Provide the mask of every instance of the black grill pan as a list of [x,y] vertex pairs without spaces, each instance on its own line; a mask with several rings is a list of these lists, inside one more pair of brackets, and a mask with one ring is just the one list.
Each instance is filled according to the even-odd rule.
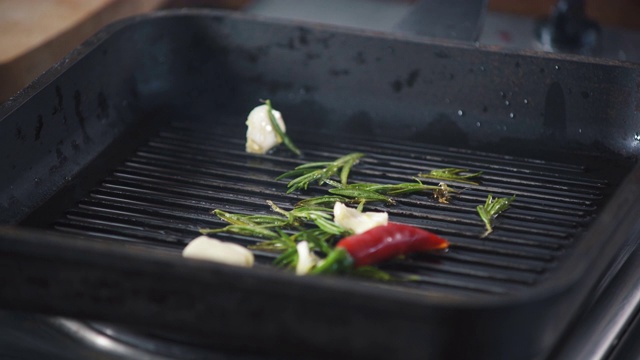
[[[1,165],[0,219],[7,225],[0,234],[0,305],[6,308],[114,322],[160,336],[186,338],[199,345],[297,357],[440,358],[538,358],[546,356],[574,318],[593,300],[598,285],[629,250],[639,231],[640,172],[635,163],[638,150],[639,68],[632,64],[583,58],[507,52],[461,44],[276,21],[235,14],[199,10],[160,13],[115,23],[97,34],[0,109]],[[421,194],[398,199],[396,207],[377,206],[399,221],[431,229],[452,242],[449,252],[413,256],[384,264],[384,269],[407,281],[381,283],[351,278],[319,277],[299,278],[271,267],[272,254],[257,252],[257,268],[247,270],[181,259],[180,250],[203,227],[223,226],[209,211],[218,208],[234,211],[268,212],[266,199],[285,206],[323,191],[315,186],[305,193],[285,194],[286,183],[273,178],[303,162],[330,159],[356,150],[367,154],[351,175],[354,181],[407,181],[418,172],[445,167],[461,167],[484,172],[482,184],[468,187],[448,205]],[[284,115],[290,133],[306,154],[301,160],[280,149],[263,157],[244,153],[244,121],[250,108],[269,97]],[[518,197],[511,210],[501,216],[493,234],[485,238],[475,208],[489,195]],[[249,245],[256,239],[223,235],[223,239]]]

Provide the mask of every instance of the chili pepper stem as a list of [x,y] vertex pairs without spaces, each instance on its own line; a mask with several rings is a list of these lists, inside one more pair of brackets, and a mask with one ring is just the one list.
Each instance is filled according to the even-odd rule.
[[335,248],[325,259],[321,264],[309,272],[311,274],[323,274],[340,273],[345,271],[353,267],[354,262],[352,258],[345,248]]

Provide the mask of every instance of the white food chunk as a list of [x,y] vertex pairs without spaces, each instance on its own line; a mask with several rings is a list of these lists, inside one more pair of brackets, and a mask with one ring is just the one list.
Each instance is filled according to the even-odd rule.
[[350,208],[340,202],[336,202],[334,206],[334,222],[346,229],[352,231],[356,234],[359,234],[378,226],[385,226],[388,222],[388,214],[385,212],[359,212],[358,210]]
[[305,275],[318,263],[319,259],[315,254],[310,251],[307,241],[301,241],[296,245],[298,256],[298,261],[296,267],[296,275]]
[[[248,127],[246,135],[246,152],[260,154],[264,154],[272,148],[283,141],[272,126],[268,113],[268,109],[267,105],[260,105],[253,109],[248,116],[246,123]],[[272,109],[272,112],[281,130],[286,134],[286,128],[282,116],[280,112]]]
[[254,254],[246,248],[240,245],[234,243],[224,242],[217,239],[204,236],[199,236],[191,241],[185,248],[182,253],[183,257],[217,262],[232,265],[246,267],[252,267],[254,262]]

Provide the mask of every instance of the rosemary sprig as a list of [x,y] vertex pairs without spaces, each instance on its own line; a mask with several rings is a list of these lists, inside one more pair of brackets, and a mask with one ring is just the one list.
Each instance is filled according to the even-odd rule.
[[292,248],[287,250],[277,257],[274,261],[274,265],[281,267],[293,267],[297,264],[298,258],[298,254],[295,246]]
[[284,218],[280,216],[268,215],[257,215],[235,214],[217,209],[211,212],[221,219],[233,225],[259,226],[272,227],[284,226],[290,224],[289,218]]
[[288,235],[279,229],[277,231],[279,237],[272,240],[267,241],[263,241],[257,244],[247,246],[249,249],[260,250],[271,252],[284,252],[296,247],[295,241]]
[[273,229],[281,226],[285,226],[291,223],[289,219],[281,216],[265,215],[257,215],[235,214],[217,209],[211,212],[230,224],[222,228],[214,229],[200,229],[201,234],[206,235],[224,233],[263,238],[268,239],[276,239],[280,236]]
[[436,185],[425,185],[418,179],[414,177],[415,183],[380,184],[370,183],[356,183],[343,185],[332,180],[325,181],[336,188],[328,190],[330,193],[344,197],[350,198],[359,203],[366,202],[384,202],[392,204],[396,202],[387,195],[395,196],[400,195],[404,195],[426,191],[433,191],[435,197],[441,202],[448,202],[451,193],[459,192],[443,183]]
[[267,106],[268,114],[271,124],[275,131],[277,135],[281,138],[283,142],[292,152],[298,156],[302,155],[301,151],[299,150],[288,136],[280,127],[275,117],[272,112],[272,108],[271,101],[268,99],[264,101]]
[[478,185],[478,182],[473,181],[468,179],[474,178],[480,176],[482,172],[473,173],[469,173],[469,169],[455,168],[445,168],[439,169],[432,170],[428,173],[419,173],[417,177],[425,178],[454,181],[474,185]]
[[330,253],[332,249],[328,244],[329,241],[334,239],[335,235],[327,233],[323,230],[319,228],[312,228],[301,231],[290,236],[281,231],[281,237],[277,239],[263,242],[249,246],[250,249],[282,253],[274,260],[274,264],[278,266],[285,267],[294,266],[297,261],[297,252],[296,243],[303,241],[307,241],[312,249],[320,252],[326,255]]
[[391,204],[395,204],[395,201],[389,197],[381,194],[377,192],[364,189],[338,188],[334,188],[329,190],[330,193],[346,197],[351,198],[355,201],[360,202],[383,202]]
[[408,194],[421,192],[426,191],[433,191],[437,190],[441,188],[440,186],[424,185],[419,179],[415,178],[416,183],[407,183],[391,184],[379,185],[373,186],[368,188],[368,190],[390,195],[404,195]]
[[322,196],[314,197],[299,201],[294,207],[305,207],[309,206],[318,207],[322,207],[332,209],[336,202],[349,203],[358,203],[356,200],[341,196],[335,195],[326,195]]
[[327,255],[333,249],[327,244],[335,242],[336,239],[339,239],[335,235],[327,232],[320,228],[312,228],[301,231],[293,236],[295,242],[307,241],[310,245],[310,248],[317,250]]
[[246,236],[265,238],[270,239],[274,239],[279,237],[277,233],[266,228],[267,227],[252,225],[229,225],[225,227],[217,229],[200,229],[199,231],[204,235],[219,233],[228,233]]
[[[270,207],[280,215],[251,215],[226,212],[218,209],[212,212],[220,218],[231,224],[225,227],[216,229],[200,229],[201,234],[228,233],[269,239],[249,248],[267,251],[286,252],[295,247],[297,242],[305,240],[309,242],[311,247],[326,254],[332,250],[327,243],[335,237],[349,233],[348,231],[332,221],[333,215],[331,209],[311,206],[297,207],[289,211],[284,210],[271,201],[267,201]],[[290,228],[296,232],[291,235],[284,232],[283,228]],[[305,228],[314,225],[316,227]]]
[[277,177],[276,180],[288,178],[294,178],[287,185],[288,189],[287,194],[299,189],[307,189],[309,185],[314,182],[321,184],[340,171],[340,177],[341,183],[346,185],[349,173],[351,169],[364,154],[360,153],[350,153],[331,162],[321,162],[309,163],[298,166],[293,170],[285,173]]
[[491,194],[489,194],[486,201],[484,205],[477,206],[477,210],[479,215],[485,224],[486,232],[480,237],[485,237],[493,231],[492,227],[492,223],[495,218],[501,213],[508,209],[510,205],[515,199],[515,195],[509,198],[493,198]]
[[266,215],[257,215],[235,214],[217,209],[211,212],[231,225],[225,227],[216,229],[198,229],[204,235],[220,233],[228,233],[246,236],[257,237],[271,239],[276,239],[280,236],[272,228],[290,225],[291,223],[288,218],[284,218],[280,216]]
[[296,207],[290,211],[285,211],[269,200],[268,202],[273,210],[288,217],[291,224],[294,223],[298,220],[304,220],[311,221],[322,230],[333,235],[339,235],[344,234],[348,231],[332,221],[333,216],[332,210],[324,207],[314,207],[310,206]]

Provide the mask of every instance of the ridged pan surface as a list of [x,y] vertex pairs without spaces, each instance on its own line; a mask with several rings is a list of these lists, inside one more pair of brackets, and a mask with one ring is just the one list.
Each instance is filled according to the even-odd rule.
[[[312,186],[308,190],[286,194],[286,180],[274,180],[277,176],[305,162],[331,160],[351,152],[362,152],[367,154],[353,169],[350,181],[388,183],[411,182],[418,173],[446,167],[459,167],[482,172],[479,185],[458,184],[451,182],[450,186],[463,190],[447,203],[440,203],[430,192],[394,197],[395,205],[367,205],[367,209],[388,212],[392,221],[406,223],[427,229],[448,239],[452,243],[449,251],[415,255],[389,262],[382,267],[404,281],[390,282],[382,285],[429,292],[442,292],[460,295],[467,293],[512,294],[541,282],[593,217],[608,186],[608,181],[592,176],[584,166],[543,161],[425,145],[385,143],[355,137],[338,141],[322,141],[305,132],[297,138],[306,155],[300,159],[281,149],[266,155],[255,155],[244,152],[244,124],[239,120],[237,128],[202,128],[189,123],[172,123],[154,135],[87,196],[52,225],[59,230],[121,241],[129,241],[178,251],[203,228],[218,228],[226,225],[210,212],[215,209],[244,213],[272,213],[265,201],[270,200],[287,210],[302,199],[326,194],[327,187]],[[475,208],[484,203],[488,194],[498,197],[517,196],[511,208],[497,218],[494,232],[483,238],[484,226]],[[260,239],[221,234],[217,237],[246,245],[256,244]],[[257,251],[259,262],[271,263],[275,255]],[[423,180],[436,185],[439,180]]]

